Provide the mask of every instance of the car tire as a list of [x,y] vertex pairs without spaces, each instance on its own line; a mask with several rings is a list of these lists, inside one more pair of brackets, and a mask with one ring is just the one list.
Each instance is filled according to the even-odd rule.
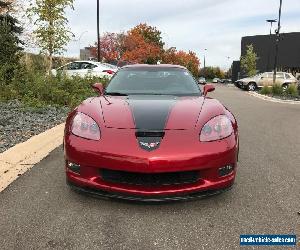
[[255,91],[257,87],[256,83],[254,82],[250,82],[249,84],[248,82],[247,89],[249,91]]
[[282,83],[282,90],[285,92],[287,89],[289,85],[288,83],[284,83],[283,85]]

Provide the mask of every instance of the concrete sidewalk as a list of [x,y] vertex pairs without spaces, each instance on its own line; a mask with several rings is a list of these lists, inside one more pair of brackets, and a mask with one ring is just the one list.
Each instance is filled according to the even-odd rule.
[[18,144],[4,152],[0,154],[0,192],[5,189],[8,185],[49,154],[53,150],[57,147],[61,145],[63,141],[64,123],[63,123],[35,136],[22,143]]

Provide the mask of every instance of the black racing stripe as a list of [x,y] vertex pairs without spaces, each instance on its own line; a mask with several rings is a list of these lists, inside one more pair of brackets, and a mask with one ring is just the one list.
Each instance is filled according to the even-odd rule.
[[176,97],[168,96],[151,96],[131,96],[127,99],[132,112],[137,132],[138,131],[163,131],[167,122],[171,109],[175,105],[176,101]]
[[159,148],[164,134],[163,130],[164,130],[170,113],[172,108],[176,102],[176,98],[169,96],[133,96],[128,98],[128,102],[132,112],[135,124],[136,130],[136,135],[139,146],[144,150],[151,151]]

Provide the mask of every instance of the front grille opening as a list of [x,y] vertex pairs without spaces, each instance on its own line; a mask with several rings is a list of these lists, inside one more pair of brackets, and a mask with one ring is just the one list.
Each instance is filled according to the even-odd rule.
[[136,137],[159,137],[163,138],[165,134],[165,132],[163,131],[138,131],[135,133]]
[[106,169],[101,169],[100,172],[103,180],[109,182],[135,185],[152,186],[176,185],[183,184],[194,183],[199,180],[199,172],[197,171],[174,172],[168,173],[158,173],[152,174],[138,173],[123,171],[110,170]]

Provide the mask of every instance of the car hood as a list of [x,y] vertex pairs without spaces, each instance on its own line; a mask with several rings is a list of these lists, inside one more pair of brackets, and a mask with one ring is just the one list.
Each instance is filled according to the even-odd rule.
[[102,96],[100,99],[104,123],[107,128],[129,128],[148,131],[175,130],[179,130],[190,129],[195,127],[204,102],[204,97],[186,97],[164,96],[144,95],[142,96],[136,95],[130,96],[106,96],[106,99]]

